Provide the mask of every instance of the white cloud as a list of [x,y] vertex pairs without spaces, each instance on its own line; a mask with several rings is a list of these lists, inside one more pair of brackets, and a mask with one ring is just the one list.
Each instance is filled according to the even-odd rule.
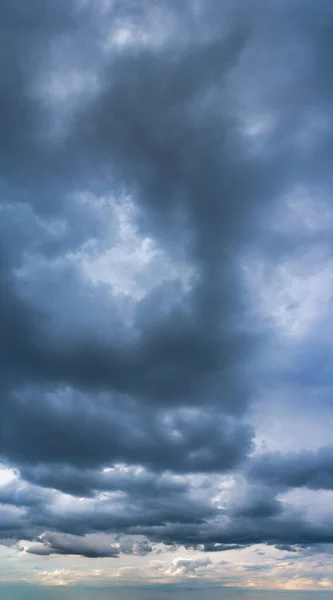
[[3,464],[0,464],[0,487],[7,484],[16,479],[17,479],[18,475],[16,471],[13,469]]
[[333,226],[333,213],[329,196],[322,190],[315,187],[310,188],[298,185],[290,190],[281,200],[275,212],[269,225],[274,231],[291,238],[302,239],[309,241],[309,236],[312,235],[330,233]]
[[101,216],[104,220],[105,227],[109,227],[109,245],[105,244],[102,249],[96,240],[91,240],[76,254],[71,257],[78,264],[84,277],[94,284],[106,284],[112,288],[112,293],[117,296],[126,296],[138,301],[163,282],[179,282],[180,286],[184,293],[189,290],[192,271],[182,256],[175,262],[164,248],[160,247],[154,239],[140,232],[137,223],[137,216],[134,204],[129,196],[125,196],[117,200],[113,197],[96,197],[90,194],[79,195],[79,201],[91,207],[94,212],[99,211]]
[[195,558],[188,558],[178,557],[174,559],[166,570],[164,575],[169,575],[175,577],[186,575],[193,576],[203,576],[205,571],[206,567],[212,564],[212,562],[208,555],[203,557]]
[[267,234],[280,249],[273,258],[269,252],[254,253],[245,257],[243,263],[243,270],[245,281],[252,296],[253,306],[257,316],[265,321],[280,336],[289,340],[302,340],[312,334],[320,324],[324,322],[330,312],[333,293],[333,257],[331,243],[331,233],[333,225],[333,213],[328,199],[323,191],[298,186],[293,188],[279,201],[275,210],[267,216],[263,225]]
[[333,258],[325,247],[317,246],[310,250],[304,249],[297,252],[290,258],[283,258],[280,262],[273,264],[263,258],[254,260],[251,264],[246,266],[248,278],[252,292],[258,302],[261,315],[268,320],[278,333],[289,339],[301,339],[309,335],[320,322],[327,316],[333,294]]

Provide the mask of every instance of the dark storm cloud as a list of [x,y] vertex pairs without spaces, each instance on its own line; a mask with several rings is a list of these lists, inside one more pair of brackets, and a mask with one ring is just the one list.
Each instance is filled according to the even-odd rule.
[[43,464],[35,467],[21,467],[20,472],[22,478],[36,485],[46,488],[53,488],[72,495],[88,497],[98,492],[122,491],[128,493],[135,492],[135,496],[149,495],[158,496],[183,494],[186,490],[186,484],[180,480],[175,481],[163,475],[159,477],[153,473],[135,468],[123,470],[119,469],[106,471],[84,469],[79,469],[72,466],[48,465]]
[[54,554],[69,554],[85,556],[89,558],[108,557],[116,557],[122,554],[134,554],[142,556],[151,552],[152,548],[146,540],[141,540],[138,542],[121,542],[115,545],[105,536],[92,535],[84,537],[80,537],[66,534],[47,532],[40,538],[39,543],[32,546],[26,552],[43,556]]
[[251,485],[236,491],[231,495],[229,513],[230,515],[237,518],[241,517],[246,519],[247,518],[251,520],[260,519],[264,519],[275,516],[283,511],[283,505],[275,496],[275,492],[268,487],[261,485]]
[[[55,321],[50,319],[48,291],[42,288],[42,307],[38,296],[23,299],[13,267],[22,266],[30,246],[25,244],[12,266],[11,253],[5,247],[1,280],[4,290],[2,311],[3,337],[2,365],[6,385],[3,395],[2,454],[16,460],[39,462],[42,454],[45,460],[100,463],[121,460],[155,463],[157,467],[185,470],[223,469],[235,465],[249,449],[250,429],[199,410],[197,417],[175,416],[174,426],[184,430],[174,443],[168,432],[164,435],[159,413],[150,415],[143,407],[141,416],[134,402],[126,404],[126,409],[104,416],[104,407],[94,409],[78,394],[74,402],[66,398],[54,402],[37,388],[29,389],[36,382],[68,383],[89,390],[111,389],[157,404],[218,404],[231,413],[244,408],[249,394],[242,382],[243,358],[254,341],[241,325],[237,305],[240,291],[233,268],[232,249],[240,243],[252,209],[264,192],[263,169],[268,168],[264,160],[252,162],[247,155],[228,107],[219,107],[226,74],[235,64],[247,40],[239,26],[224,39],[189,40],[185,48],[173,44],[159,50],[126,51],[104,69],[101,92],[91,106],[78,112],[65,145],[55,146],[54,167],[62,160],[71,168],[76,189],[85,187],[76,163],[81,151],[86,172],[97,171],[103,189],[107,184],[98,165],[110,166],[115,186],[124,186],[132,191],[142,215],[142,222],[165,246],[170,244],[171,234],[184,234],[189,247],[188,254],[196,269],[196,282],[184,301],[164,314],[159,308],[163,288],[148,295],[135,309],[133,330],[139,333],[134,337],[126,333],[121,323],[115,323],[114,333],[106,340],[75,326],[77,296],[69,298],[65,308],[58,307]],[[27,78],[33,78],[33,72],[24,69],[24,84],[15,86],[13,92],[41,124],[40,106],[36,99],[31,106]],[[38,23],[46,38],[30,34],[30,24],[24,17],[22,24],[27,44],[42,49],[43,43],[60,34]],[[54,188],[65,224],[69,219],[63,196],[68,194],[65,170],[64,177]],[[52,172],[31,153],[29,173],[40,170],[51,186]],[[71,335],[64,334],[63,313],[71,303],[73,324],[69,329]],[[76,17],[79,29],[86,15],[70,10],[63,35]],[[25,135],[35,150],[48,154],[50,149],[41,147],[37,136]],[[57,285],[65,287],[75,275],[65,270]],[[54,199],[45,196],[46,212],[55,212]],[[211,109],[202,110],[202,103],[212,93]],[[36,253],[36,263],[45,256],[43,243]],[[67,251],[68,245],[65,239],[63,249],[58,242],[58,257]],[[21,64],[20,49],[13,45],[15,60]],[[28,198],[36,212],[43,214],[39,204]],[[85,223],[86,215],[78,215],[78,228]],[[8,389],[26,384],[19,392]],[[15,232],[15,225],[8,219],[8,226]],[[205,449],[207,438],[215,443]],[[186,227],[180,227],[178,212]],[[64,443],[57,444],[59,433]]]
[[[170,476],[163,475],[163,482],[154,479],[151,473],[126,473],[122,478],[122,470],[118,468],[118,472],[114,480],[112,489],[106,484],[102,494],[95,497],[78,499],[74,497],[64,496],[54,489],[46,489],[17,479],[2,486],[0,492],[0,516],[2,537],[33,540],[47,531],[56,531],[71,535],[81,536],[95,532],[115,534],[132,534],[137,536],[136,529],[142,527],[161,526],[165,523],[191,523],[195,525],[216,515],[216,510],[208,500],[193,496],[189,484],[175,482]],[[126,539],[121,541],[123,553],[131,553],[131,549],[126,550]]]
[[4,505],[11,505],[19,507],[36,507],[45,504],[50,499],[52,495],[48,490],[44,490],[43,488],[30,485],[20,481],[15,480],[0,487],[0,503]]
[[280,452],[275,452],[256,457],[250,463],[248,474],[255,479],[263,481],[268,485],[294,488],[301,487],[305,487],[314,490],[333,490],[333,449],[330,445],[314,451],[291,452],[284,454]]
[[[146,536],[153,542],[197,548],[203,547],[204,551],[220,551],[234,549],[256,544],[267,544],[276,546],[297,544],[301,546],[314,546],[322,544],[332,544],[333,538],[333,530],[332,523],[316,524],[307,521],[300,513],[281,511],[279,515],[264,519],[256,518],[252,519],[246,516],[235,518],[235,515],[228,515],[212,520],[204,521],[200,524],[193,522],[178,523],[176,515],[172,515],[173,522],[155,524],[153,514],[149,518],[141,515],[142,525],[135,524],[119,515],[119,520],[114,520],[113,531],[117,531],[117,527],[121,527],[123,532],[132,535],[141,535]],[[84,515],[85,524],[80,527],[67,519],[59,519],[56,524],[60,531],[69,531],[71,527],[75,533],[82,535],[89,531],[90,526],[93,531],[105,530],[110,519],[103,518],[103,512],[99,517],[87,511]],[[98,530],[98,521],[102,525]]]
[[[172,543],[197,548],[201,546],[207,551],[220,551],[234,549],[251,545],[264,544],[277,546],[288,545],[313,546],[323,544],[332,544],[333,534],[332,522],[321,524],[308,521],[296,511],[290,511],[286,510],[278,516],[266,519],[232,518],[226,517],[220,521],[211,522],[200,525],[183,525],[171,524],[164,527],[151,527],[149,531],[149,538],[153,541],[162,541],[167,544]],[[145,527],[137,528],[136,532],[145,535]]]
[[[219,107],[226,72],[233,67],[246,41],[243,31],[238,28],[224,39],[189,41],[185,48],[174,43],[162,50],[126,51],[103,70],[102,89],[96,101],[77,116],[70,128],[71,133],[65,145],[56,147],[51,157],[56,170],[61,159],[67,168],[60,172],[60,183],[53,186],[51,169],[36,157],[28,172],[36,170],[55,190],[56,199],[45,192],[32,194],[44,197],[46,212],[60,206],[65,220],[69,217],[63,200],[68,192],[66,169],[71,169],[75,189],[86,187],[76,161],[82,162],[85,172],[100,178],[102,189],[109,183],[102,178],[106,167],[113,172],[113,186],[131,189],[142,214],[143,225],[167,245],[175,234],[188,238],[190,260],[195,262],[198,282],[186,300],[186,306],[175,307],[166,315],[159,313],[159,297],[154,293],[141,302],[135,312],[135,327],[140,334],[137,342],[127,338],[103,340],[76,331],[74,337],[54,340],[46,313],[33,311],[18,296],[17,284],[6,274],[3,279],[10,297],[3,309],[4,332],[10,344],[3,357],[4,368],[17,379],[64,381],[80,387],[111,388],[158,402],[200,402],[204,392],[207,401],[223,403],[230,412],[245,406],[247,394],[234,372],[238,367],[239,358],[255,341],[239,327],[238,302],[239,292],[231,261],[232,248],[240,243],[252,209],[264,192],[264,170],[269,169],[264,160],[253,163],[247,156],[227,107]],[[35,99],[31,107],[25,78],[33,75],[29,70],[23,74],[26,87],[15,86],[12,93],[41,124],[40,106]],[[28,29],[26,43],[42,50],[43,42],[52,38],[53,31],[38,23],[45,36],[41,41],[37,34],[30,39],[30,25],[23,18],[23,26]],[[44,156],[50,154],[50,148],[41,148],[35,134],[29,143]],[[201,103],[213,91],[212,111],[202,110]],[[72,28],[73,10],[69,10],[67,26]],[[20,64],[21,55],[14,44],[15,61]],[[43,210],[37,203],[28,198],[39,212]],[[185,222],[185,227],[180,227],[178,213]],[[62,328],[60,308],[57,329]],[[15,140],[14,132],[5,137]],[[17,169],[22,163],[17,154]],[[75,18],[81,23],[79,12]],[[29,304],[37,304],[34,297]]]
[[[333,522],[329,519],[314,521],[305,516],[302,509],[294,508],[277,500],[272,489],[252,485],[244,492],[244,487],[235,492],[223,510],[212,503],[209,496],[201,496],[207,485],[191,488],[190,484],[180,483],[177,490],[177,482],[164,475],[164,485],[153,479],[150,473],[125,473],[123,478],[119,468],[111,492],[95,498],[83,498],[79,501],[74,497],[62,496],[54,489],[45,489],[17,479],[2,487],[0,498],[1,503],[0,518],[1,536],[15,540],[25,539],[35,542],[30,549],[30,553],[42,555],[57,554],[82,554],[88,557],[115,556],[122,554],[144,554],[151,551],[151,545],[144,540],[148,539],[152,543],[163,543],[171,547],[184,546],[189,548],[202,549],[206,552],[217,552],[237,549],[256,544],[267,544],[282,548],[320,548],[324,545],[333,543]],[[117,534],[121,535],[117,542]],[[150,479],[150,485],[145,484]]]
[[72,170],[69,166],[66,153],[61,145],[49,143],[44,134],[47,130],[49,117],[45,101],[39,96],[38,91],[43,75],[47,75],[52,57],[72,52],[76,65],[82,61],[87,62],[86,44],[90,41],[89,56],[95,56],[94,34],[96,34],[93,14],[86,5],[76,0],[45,3],[40,0],[30,0],[23,5],[17,0],[12,1],[6,0],[1,5],[0,37],[2,46],[6,49],[1,58],[1,100],[0,104],[1,120],[0,128],[1,138],[1,158],[0,162],[1,190],[4,194],[3,202],[15,202],[22,200],[38,207],[44,213],[54,212],[57,203],[63,204],[64,196],[64,188],[70,184],[69,176]]
[[219,414],[217,410],[209,410],[201,408],[180,408],[167,411],[155,411],[120,396],[113,401],[96,397],[88,398],[67,389],[45,394],[38,390],[23,391],[7,409],[3,418],[0,451],[18,464],[37,464],[41,462],[58,463],[71,463],[81,467],[98,465],[109,466],[113,461],[145,465],[156,470],[171,469],[178,472],[216,471],[229,469],[235,466],[251,448],[252,428],[247,424],[232,417]]
[[[260,222],[280,194],[301,180],[323,177],[328,171],[328,151],[332,144],[330,106],[332,83],[322,69],[323,58],[333,53],[327,23],[331,8],[324,2],[290,2],[250,2],[247,11],[242,3],[203,2],[197,15],[191,3],[155,2],[166,28],[166,38],[152,44],[134,43],[105,52],[101,47],[119,23],[145,27],[152,3],[146,1],[136,11],[131,3],[115,3],[111,13],[99,14],[99,5],[68,0],[55,2],[3,0],[0,7],[0,38],[5,49],[1,57],[0,108],[1,241],[0,250],[0,331],[1,391],[0,453],[29,483],[11,483],[1,487],[0,527],[2,537],[33,539],[49,531],[29,552],[40,554],[64,553],[91,556],[117,556],[120,548],[102,540],[89,544],[83,535],[98,532],[141,534],[155,541],[223,549],[264,542],[279,545],[330,543],[333,539],[332,527],[314,526],[284,508],[269,485],[306,485],[315,489],[331,487],[330,450],[300,456],[251,459],[250,476],[260,481],[222,510],[208,501],[199,500],[189,486],[164,477],[162,471],[181,473],[224,472],[238,467],[252,448],[253,429],[246,421],[246,409],[256,390],[258,367],[253,364],[269,335],[250,321],[246,295],[240,281],[239,261],[246,248],[266,243],[274,253],[277,240],[266,241]],[[73,199],[79,193],[130,195],[137,209],[139,230],[156,241],[176,263],[183,256],[194,272],[190,291],[180,294],[165,281],[133,305],[131,327],[121,321],[111,289],[86,283],[69,257],[97,241],[105,249],[111,234],[103,222]],[[272,112],[274,125],[260,149],[254,147],[242,124],[240,100]],[[52,76],[65,87],[77,70],[96,73],[96,90],[88,99],[84,83],[78,104],[52,97]],[[329,124],[314,150],[296,151],[296,138],[316,110],[324,112]],[[144,475],[98,471],[117,462],[146,467]],[[59,490],[85,499],[72,498],[65,511],[53,503]],[[279,55],[282,47],[292,48],[290,63]],[[116,500],[95,497],[100,492],[116,493]],[[295,71],[298,85],[289,85]]]

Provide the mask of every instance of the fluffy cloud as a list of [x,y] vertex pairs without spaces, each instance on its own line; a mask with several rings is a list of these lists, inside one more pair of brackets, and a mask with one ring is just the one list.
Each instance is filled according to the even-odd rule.
[[169,574],[173,576],[188,574],[196,574],[197,570],[204,570],[207,566],[211,564],[211,560],[208,558],[191,559],[183,558],[176,558],[170,565],[166,572],[167,576]]

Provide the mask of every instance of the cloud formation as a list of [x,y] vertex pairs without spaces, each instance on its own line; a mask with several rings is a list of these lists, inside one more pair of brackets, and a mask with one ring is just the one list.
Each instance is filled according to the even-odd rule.
[[292,452],[284,454],[278,452],[261,455],[250,463],[250,467],[249,472],[251,477],[263,481],[272,486],[280,486],[290,488],[300,488],[304,487],[314,490],[332,490],[333,480],[333,448],[329,446],[322,447],[315,451],[302,451],[298,453]]
[[[288,493],[301,488],[332,491],[332,449],[314,441],[317,450],[270,451],[269,430],[260,448],[260,395],[266,410],[277,410],[281,401],[270,392],[286,385],[318,391],[321,413],[330,414],[327,394],[331,381],[326,355],[331,342],[308,323],[323,326],[316,303],[325,290],[324,310],[330,311],[331,286],[325,284],[331,267],[330,215],[330,156],[332,137],[330,58],[333,44],[328,25],[331,10],[324,0],[280,2],[211,2],[96,2],[73,0],[16,2],[3,0],[0,9],[0,36],[4,49],[0,87],[0,389],[1,409],[0,432],[0,529],[3,540],[26,541],[29,555],[81,555],[87,557],[145,556],[158,544],[216,552],[262,544],[289,548],[333,544],[333,521],[318,514],[315,520]],[[298,282],[314,265],[323,265],[321,276],[310,280],[322,287],[304,307]],[[169,573],[195,573],[210,564],[209,558],[175,559]],[[265,274],[271,269],[282,283],[276,294]],[[302,192],[317,189],[318,204]],[[316,218],[316,206],[325,207],[325,220]],[[315,374],[308,371],[311,364],[320,364]],[[293,288],[286,295],[283,283]]]

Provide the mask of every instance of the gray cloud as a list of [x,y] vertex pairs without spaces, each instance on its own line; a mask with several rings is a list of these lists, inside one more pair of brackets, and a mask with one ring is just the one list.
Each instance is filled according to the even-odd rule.
[[[99,311],[99,303],[84,306],[74,290],[77,285],[82,297],[89,293],[73,270],[56,271],[53,283],[43,275],[44,287],[34,291],[26,258],[35,255],[35,265],[48,259],[47,240],[35,243],[37,215],[46,215],[51,222],[60,216],[75,241],[97,235],[93,225],[89,232],[86,213],[75,213],[76,224],[74,228],[71,211],[64,204],[64,196],[68,197],[66,174],[46,210],[28,198],[34,212],[34,228],[11,263],[7,259],[9,249],[4,248],[2,284],[6,289],[2,309],[6,346],[3,351],[4,389],[1,453],[10,460],[38,462],[43,454],[43,460],[103,464],[119,460],[141,462],[159,468],[177,468],[181,471],[223,469],[233,467],[250,448],[251,429],[223,415],[244,410],[248,394],[242,382],[243,354],[252,344],[252,335],[239,325],[237,307],[240,290],[232,263],[232,248],[244,235],[245,218],[256,204],[262,164],[252,165],[227,108],[216,114],[217,104],[227,71],[232,68],[247,39],[237,25],[234,31],[223,39],[189,40],[187,47],[168,46],[162,51],[144,49],[140,52],[124,51],[112,65],[103,65],[102,90],[95,101],[76,115],[66,144],[52,148],[54,164],[65,161],[78,190],[87,185],[77,164],[78,156],[85,147],[85,169],[108,164],[115,170],[113,188],[126,187],[133,192],[142,220],[142,226],[154,234],[164,246],[172,246],[170,234],[182,228],[188,241],[188,259],[195,264],[196,276],[192,291],[165,313],[159,310],[159,300],[164,288],[147,295],[134,309],[133,332],[127,332],[121,322],[116,322],[107,340],[76,324],[79,301],[83,311]],[[37,386],[48,383],[74,386],[97,397],[100,390],[113,390],[112,394],[126,394],[130,400],[121,398],[124,409],[100,407],[75,390],[73,400],[56,390],[57,400]],[[37,35],[30,40],[29,19],[23,18],[22,25],[32,48],[67,33],[66,27],[73,28],[73,19],[78,19],[77,43],[86,24],[87,13],[63,12],[63,4],[58,8],[66,24],[60,33],[40,24],[44,38]],[[39,102],[30,100],[26,87],[32,83],[33,73],[26,70],[22,86],[12,90],[41,123]],[[155,406],[201,406],[192,416],[183,411],[172,416],[172,424],[167,429],[162,423],[163,416]],[[64,306],[51,315],[49,299],[53,289],[70,285],[72,292]],[[52,249],[58,262],[68,251],[67,233],[62,243],[58,239]],[[212,90],[212,123],[208,122],[200,102]],[[233,198],[241,201],[245,184],[249,198],[241,221]],[[14,205],[16,193],[13,189],[13,209],[16,219],[8,219],[8,228],[15,230],[23,204]],[[31,143],[36,153],[50,153],[33,134]],[[38,172],[41,165],[31,152],[29,173]],[[219,404],[219,412],[202,409],[203,396],[207,405]],[[53,174],[43,165],[43,178],[50,184]],[[180,429],[180,440],[171,437],[171,427]],[[24,289],[17,275],[18,266],[24,273]],[[13,45],[12,52],[20,62],[20,49]],[[207,437],[217,440],[209,448],[205,447]],[[102,190],[109,182],[99,174]],[[65,323],[62,315],[72,306]],[[10,26],[15,11],[9,9]],[[60,430],[63,444],[57,443]],[[237,166],[232,163],[237,150]],[[240,178],[238,168],[244,172],[244,179]],[[218,126],[222,131],[215,140]]]
[[[199,523],[215,515],[216,510],[207,498],[196,497],[189,484],[180,483],[171,476],[164,475],[160,480],[148,472],[137,473],[135,469],[122,477],[123,469],[119,467],[110,486],[112,478],[105,484],[103,492],[93,494],[89,488],[90,497],[83,497],[78,501],[77,497],[65,496],[55,489],[45,488],[28,483],[18,478],[0,487],[0,500],[2,507],[0,511],[0,520],[3,514],[3,537],[13,537],[32,540],[48,531],[53,530],[71,535],[81,536],[92,533],[105,531],[116,534],[131,533],[137,535],[136,528],[144,526],[157,526],[166,523]],[[126,543],[122,541],[123,553]],[[99,481],[104,478],[100,473]],[[94,479],[98,479],[97,472]]]
[[[2,537],[14,540],[26,539],[34,542],[28,549],[29,553],[42,555],[59,554],[81,554],[88,557],[108,556],[116,557],[122,554],[145,554],[152,551],[154,543],[162,543],[170,547],[184,546],[211,552],[220,552],[237,549],[256,544],[269,544],[281,549],[298,552],[305,548],[321,552],[324,545],[333,544],[333,523],[329,518],[313,520],[305,514],[302,508],[293,507],[289,503],[277,499],[274,490],[260,485],[236,486],[227,504],[221,507],[212,502],[215,488],[209,488],[206,481],[193,487],[190,481],[178,483],[178,477],[163,475],[163,482],[157,480],[149,472],[128,472],[122,477],[123,467],[119,468],[108,491],[78,500],[73,496],[63,496],[57,490],[33,485],[18,478],[1,487],[0,501],[2,505],[0,512],[0,524]],[[104,475],[95,473],[95,480],[101,481]]]
[[253,520],[257,518],[261,520],[267,518],[274,517],[283,511],[283,505],[276,497],[276,492],[270,488],[263,485],[248,485],[237,488],[233,491],[229,500],[229,511],[232,516],[237,518],[241,517]]
[[[0,89],[0,363],[1,387],[0,456],[3,461],[19,469],[21,478],[0,486],[0,526],[2,538],[37,540],[28,552],[38,554],[80,554],[91,557],[150,551],[149,541],[120,547],[93,535],[103,532],[142,536],[147,540],[220,550],[261,543],[289,546],[332,542],[332,525],[313,524],[283,504],[277,493],[278,486],[332,489],[331,448],[291,455],[270,454],[245,460],[253,449],[254,430],[247,409],[266,375],[263,355],[275,343],[266,323],[255,321],[240,267],[245,254],[260,249],[269,255],[286,254],[297,239],[287,244],[277,232],[269,238],[263,225],[283,193],[310,180],[328,187],[332,143],[331,110],[332,83],[328,66],[332,51],[328,3],[303,1],[267,3],[251,0],[245,10],[242,2],[183,3],[145,0],[134,16],[132,3],[118,2],[102,16],[97,5],[70,0],[52,3],[3,0],[0,9],[0,38],[4,48]],[[84,194],[97,198],[112,198],[122,208],[126,196],[132,200],[138,234],[154,243],[160,252],[161,270],[185,264],[191,273],[187,287],[177,279],[157,281],[137,299],[120,290],[112,283],[91,282],[81,269],[84,260],[114,249],[121,228],[114,211],[104,212],[80,200]],[[236,488],[230,502],[220,508],[200,483],[189,483],[189,475],[233,473],[240,469],[250,480],[245,488]],[[326,126],[306,144],[307,126],[320,114]],[[127,26],[129,43],[117,42],[117,28]],[[62,492],[71,496],[64,511],[54,501]],[[263,134],[252,134],[261,118],[271,124]],[[156,35],[152,12],[163,26]],[[177,563],[188,572],[197,567]]]
[[299,487],[306,487],[313,490],[333,490],[333,448],[329,446],[320,448],[316,451],[290,452],[285,454],[278,452],[261,455],[251,461],[249,469],[249,475],[255,479],[259,479],[272,486],[284,486],[292,488]]
[[[39,389],[25,392],[8,409],[4,418],[1,451],[15,461],[38,464],[42,454],[43,462],[64,463],[69,462],[78,466],[110,465],[114,462],[124,462],[144,465],[159,470],[168,468],[180,472],[212,471],[229,469],[236,465],[251,448],[252,429],[247,424],[213,410],[198,408],[180,408],[167,411],[151,410],[130,399],[120,397],[113,402],[109,399],[88,398],[67,389],[44,395]],[[211,442],[207,449],[207,438]],[[60,435],[62,443],[58,443]]]
[[84,537],[80,537],[68,534],[64,534],[53,532],[46,532],[41,537],[38,544],[32,546],[26,551],[30,554],[35,554],[43,556],[55,554],[69,554],[85,556],[89,558],[106,557],[110,557],[115,558],[121,554],[133,554],[144,555],[150,553],[152,549],[147,540],[141,540],[138,542],[129,542],[112,544],[106,536],[96,535],[89,535]]
[[170,564],[168,571],[172,574],[182,572],[183,574],[194,573],[198,570],[204,569],[211,564],[211,560],[209,558],[189,559],[185,559],[179,558]]
[[[331,523],[321,524],[308,523],[299,512],[286,510],[281,516],[263,520],[239,519],[226,518],[225,521],[206,524],[201,526],[185,525],[180,526],[172,525],[165,527],[163,532],[152,527],[149,534],[151,540],[162,539],[164,543],[170,543],[171,539],[175,543],[189,547],[196,547],[201,546],[207,551],[220,551],[240,548],[246,546],[260,544],[265,544],[277,546],[294,545],[296,541],[301,546],[314,546],[324,544],[331,544],[333,532]],[[144,534],[145,528],[139,528],[140,533]]]

